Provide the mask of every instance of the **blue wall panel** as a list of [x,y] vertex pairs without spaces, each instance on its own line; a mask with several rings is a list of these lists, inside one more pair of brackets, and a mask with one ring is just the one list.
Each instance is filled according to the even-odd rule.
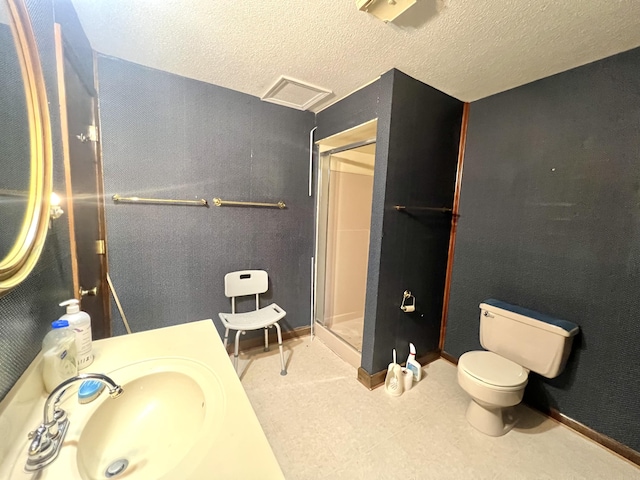
[[479,303],[489,296],[574,322],[582,328],[564,373],[552,381],[532,374],[525,394],[529,401],[543,408],[554,407],[573,419],[640,451],[640,385],[637,370],[640,306],[640,137],[638,130],[640,115],[640,49],[636,49],[484,99],[471,104],[445,350],[455,356],[478,347]]
[[[313,236],[313,199],[308,196],[309,131],[314,127],[314,115],[263,102],[256,97],[105,56],[99,56],[99,93],[103,146],[104,175],[107,200],[107,226],[110,272],[133,332],[214,317],[216,325],[222,331],[216,314],[230,309],[229,300],[224,296],[223,277],[229,271],[244,269],[265,269],[270,275],[270,290],[264,298],[279,303],[288,313],[283,323],[286,329],[308,325],[310,320],[310,283]],[[115,195],[186,199],[219,197],[228,200],[267,202],[286,201],[285,210],[250,207],[200,207],[114,204],[110,196]],[[117,310],[113,309],[115,335],[124,331]]]

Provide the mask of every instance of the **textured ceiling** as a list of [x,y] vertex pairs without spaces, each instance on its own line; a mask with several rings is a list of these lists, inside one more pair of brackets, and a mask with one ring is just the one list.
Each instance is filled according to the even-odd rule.
[[340,99],[394,67],[463,101],[473,101],[640,45],[640,0],[584,0],[562,1],[530,0],[421,0],[392,24],[385,24],[369,14],[357,10],[354,0],[86,0],[72,0],[94,49],[102,53],[261,97],[281,74],[333,90],[334,96],[316,107],[315,111]]

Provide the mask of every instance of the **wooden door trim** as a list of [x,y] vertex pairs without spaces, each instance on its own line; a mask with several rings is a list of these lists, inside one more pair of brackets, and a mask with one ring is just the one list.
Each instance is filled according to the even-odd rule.
[[[54,23],[54,37],[56,61],[56,71],[58,87],[64,171],[65,179],[66,210],[68,217],[73,288],[73,297],[81,301],[76,235],[72,185],[67,103],[67,96],[65,80],[65,57],[78,73],[77,62],[73,55],[64,57],[70,49],[65,49],[65,40],[60,23]],[[96,175],[98,214],[98,236],[104,242],[105,253],[99,256],[101,268],[101,275],[99,287],[102,293],[102,306],[104,314],[104,321],[102,328],[106,338],[112,336],[110,292],[107,281],[108,265],[106,239],[106,225],[103,174],[100,135],[94,147],[93,153],[96,164]],[[93,106],[93,120],[98,132],[100,132],[99,127],[97,93],[95,86],[88,86],[80,75],[80,81],[92,98]],[[95,52],[93,59],[95,72]],[[94,79],[98,78],[94,74]]]
[[444,351],[444,344],[446,335],[446,331],[453,264],[457,227],[459,215],[459,208],[464,160],[469,112],[470,103],[465,103],[463,107],[457,169],[455,187],[454,199],[452,209],[452,215],[449,244],[447,266],[443,299],[443,305],[440,330],[439,347],[439,351]]
[[98,68],[96,52],[94,50],[93,55],[94,101],[94,122],[98,135],[98,140],[95,145],[95,153],[97,165],[97,183],[99,226],[99,235],[104,243],[104,253],[100,256],[104,275],[103,276],[100,287],[105,294],[103,297],[103,309],[105,313],[107,323],[104,327],[104,331],[108,333],[108,337],[112,336],[111,293],[107,277],[109,271],[106,217],[105,191],[104,180],[101,129],[100,122],[98,92],[99,92]]
[[67,214],[69,230],[70,249],[73,289],[73,297],[79,300],[80,298],[79,289],[80,291],[77,252],[77,247],[75,233],[75,222],[71,176],[70,153],[66,90],[64,75],[64,52],[61,25],[55,22],[54,27],[54,37],[58,91],[60,115],[60,124],[64,171],[66,189],[65,193],[66,199],[65,209]]

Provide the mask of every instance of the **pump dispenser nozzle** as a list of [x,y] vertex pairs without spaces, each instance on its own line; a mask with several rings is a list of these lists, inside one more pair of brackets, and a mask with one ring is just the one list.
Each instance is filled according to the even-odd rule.
[[76,313],[80,311],[79,300],[75,299],[70,299],[68,300],[63,302],[58,305],[62,307],[67,307],[66,312],[67,314],[71,314]]

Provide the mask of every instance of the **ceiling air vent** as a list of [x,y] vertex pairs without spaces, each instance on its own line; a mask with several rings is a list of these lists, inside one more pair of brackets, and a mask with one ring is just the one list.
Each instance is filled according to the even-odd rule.
[[289,77],[281,76],[275,83],[261,98],[262,100],[300,110],[307,110],[328,96],[332,94],[332,91]]

